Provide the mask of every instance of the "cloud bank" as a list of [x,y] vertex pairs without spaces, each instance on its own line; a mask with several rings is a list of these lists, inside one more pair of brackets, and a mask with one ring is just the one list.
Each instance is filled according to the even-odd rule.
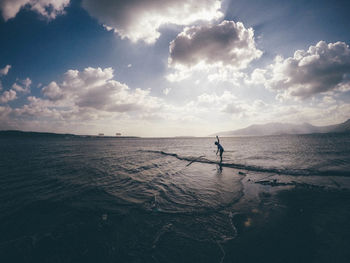
[[71,0],[0,0],[0,7],[2,15],[5,21],[15,17],[20,10],[24,8],[28,8],[28,9],[36,12],[42,16],[48,19],[55,19],[57,15],[63,14],[65,9],[69,4]]
[[278,98],[296,98],[305,99],[318,94],[337,91],[345,91],[350,90],[350,50],[348,45],[343,42],[330,43],[328,44],[324,41],[320,41],[314,46],[310,46],[307,51],[301,50],[297,50],[293,56],[285,59],[281,57],[276,57],[275,62],[265,69],[258,69],[253,72],[252,77],[252,81],[256,83],[260,83],[264,84],[266,88],[278,92]]
[[200,20],[205,21],[209,21],[220,18],[224,15],[220,10],[221,6],[221,0],[203,0],[199,1],[187,0],[145,0],[141,1],[137,0],[83,0],[82,5],[89,13],[93,17],[97,18],[100,23],[104,24],[107,29],[112,30],[123,38],[127,38],[134,42],[141,40],[147,43],[154,43],[160,35],[159,30],[160,27],[167,24],[188,25]]

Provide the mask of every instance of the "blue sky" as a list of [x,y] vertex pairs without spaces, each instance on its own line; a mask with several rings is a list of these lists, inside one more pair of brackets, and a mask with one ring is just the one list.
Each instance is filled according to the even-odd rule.
[[127,135],[150,136],[206,135],[221,131],[237,129],[255,123],[278,122],[309,122],[316,125],[327,125],[347,120],[350,115],[350,34],[348,28],[350,21],[348,13],[350,4],[346,1],[308,1],[208,0],[194,1],[186,0],[148,1],[76,0],[0,0],[0,84],[0,129],[12,129],[89,134],[103,133],[112,135],[118,132]]

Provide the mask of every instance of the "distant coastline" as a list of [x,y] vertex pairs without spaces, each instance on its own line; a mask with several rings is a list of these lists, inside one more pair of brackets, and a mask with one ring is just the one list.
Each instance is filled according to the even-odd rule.
[[97,138],[101,139],[106,138],[120,138],[118,139],[125,138],[139,138],[141,137],[133,136],[110,136],[90,135],[79,135],[67,133],[60,133],[40,132],[27,131],[15,130],[4,130],[0,131],[0,137],[50,137],[71,138]]

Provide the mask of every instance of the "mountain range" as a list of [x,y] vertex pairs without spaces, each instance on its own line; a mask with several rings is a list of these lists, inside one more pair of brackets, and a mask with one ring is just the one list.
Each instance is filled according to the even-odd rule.
[[301,134],[324,133],[350,133],[350,118],[348,120],[342,123],[333,125],[325,126],[314,126],[308,123],[297,124],[285,123],[278,123],[256,124],[252,125],[242,129],[235,130],[223,132],[220,132],[214,135],[227,136],[262,136],[271,135],[294,134]]

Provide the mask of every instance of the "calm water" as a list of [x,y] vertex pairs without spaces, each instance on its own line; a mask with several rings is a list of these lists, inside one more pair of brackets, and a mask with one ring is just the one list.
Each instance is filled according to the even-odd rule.
[[[7,260],[2,262],[218,262],[238,262],[231,254],[241,237],[241,229],[249,228],[260,232],[259,223],[270,221],[284,211],[286,204],[273,197],[272,189],[298,187],[312,178],[311,185],[335,199],[334,191],[342,193],[340,198],[345,202],[339,209],[343,211],[348,199],[347,189],[350,173],[350,135],[324,135],[276,136],[236,138],[222,138],[221,143],[225,149],[222,168],[217,165],[216,149],[213,138],[126,139],[90,138],[0,138],[0,232],[0,256]],[[263,185],[254,183],[274,175],[283,184],[276,186],[276,181]],[[302,250],[305,259],[314,255]],[[340,217],[348,220],[348,213]],[[289,242],[294,245],[294,238]],[[250,227],[255,222],[255,228]]]

